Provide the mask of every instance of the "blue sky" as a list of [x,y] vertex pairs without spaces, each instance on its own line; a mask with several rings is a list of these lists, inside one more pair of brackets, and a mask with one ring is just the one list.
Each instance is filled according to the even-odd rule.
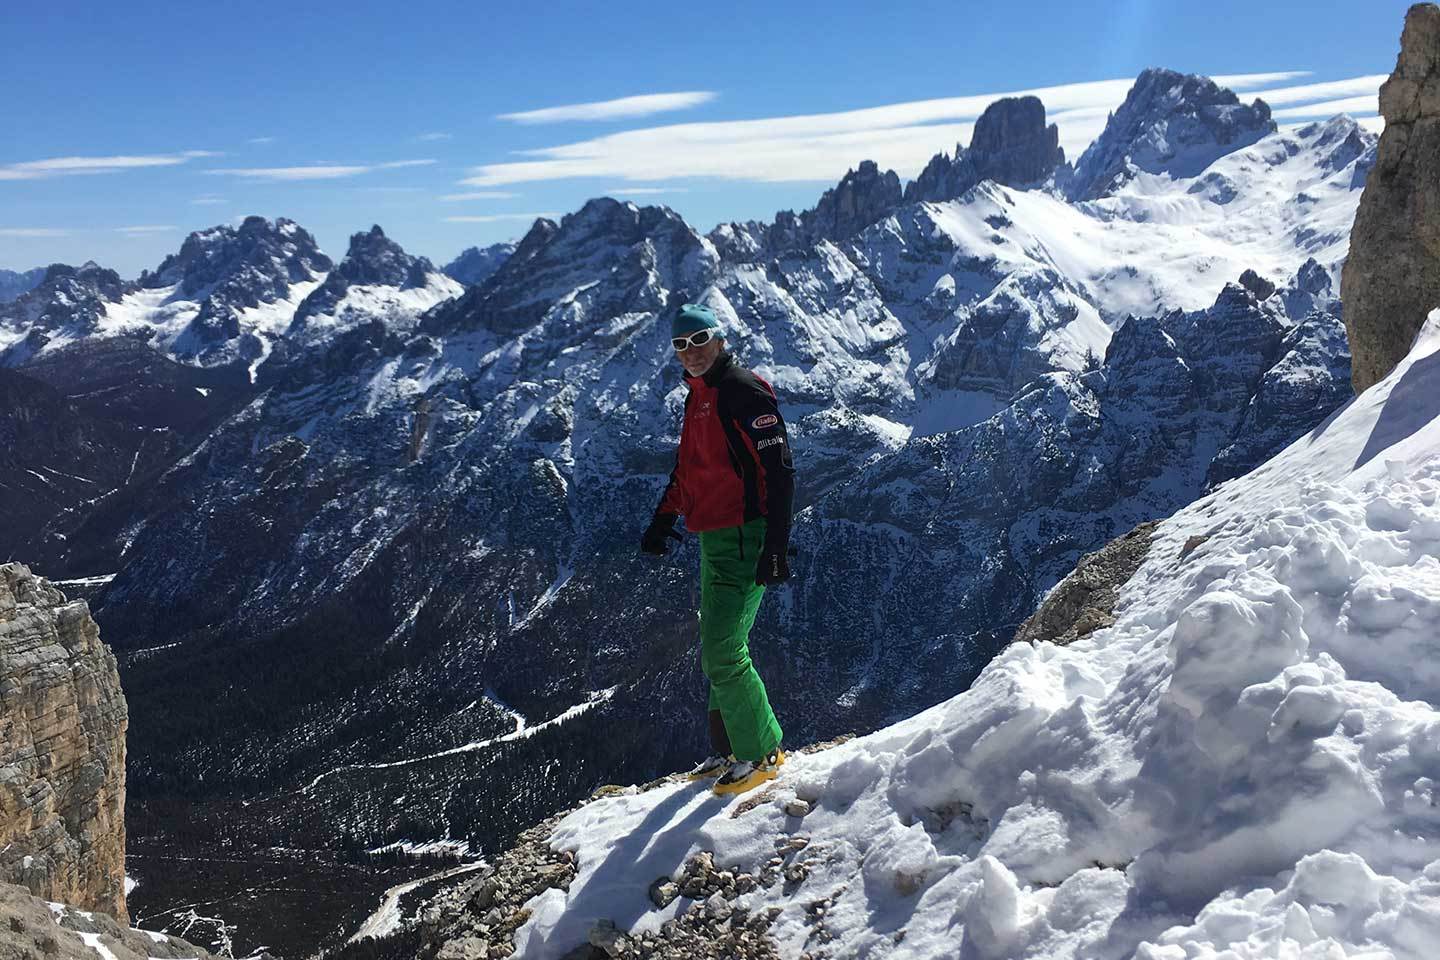
[[1342,109],[1373,117],[1375,78],[1392,70],[1407,0],[1176,3],[1164,0],[973,3],[683,4],[477,3],[82,2],[64,5],[18,0],[0,6],[0,85],[7,108],[0,148],[0,268],[94,259],[130,277],[177,249],[186,232],[253,213],[293,218],[316,234],[327,253],[343,255],[349,234],[377,222],[408,249],[443,263],[464,247],[518,237],[535,214],[563,214],[601,193],[671,206],[700,228],[811,205],[826,185],[867,156],[912,177],[929,155],[968,140],[971,119],[997,93],[1041,89],[1072,159],[1146,65],[1231,77],[1243,100],[1261,92],[1284,124]]

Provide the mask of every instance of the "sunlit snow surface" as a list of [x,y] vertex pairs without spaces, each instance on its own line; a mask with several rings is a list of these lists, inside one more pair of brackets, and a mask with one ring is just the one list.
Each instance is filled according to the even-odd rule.
[[[1067,648],[1011,646],[962,695],[872,735],[785,764],[772,799],[747,812],[693,784],[594,801],[562,821],[551,842],[578,855],[579,873],[568,891],[550,890],[532,901],[533,917],[517,934],[519,957],[558,957],[582,941],[597,919],[649,930],[690,904],[685,898],[656,911],[646,895],[651,881],[680,869],[689,852],[713,849],[719,866],[758,871],[788,833],[808,836],[809,877],[789,896],[780,884],[745,895],[738,904],[785,909],[771,930],[784,956],[799,956],[815,929],[805,904],[829,896],[827,954],[866,957],[1302,958],[1433,957],[1440,938],[1440,472],[1440,313],[1436,311],[1400,368],[1268,463],[1163,522],[1148,559],[1122,593],[1115,625]],[[816,802],[804,820],[786,816],[782,803],[796,796]]]

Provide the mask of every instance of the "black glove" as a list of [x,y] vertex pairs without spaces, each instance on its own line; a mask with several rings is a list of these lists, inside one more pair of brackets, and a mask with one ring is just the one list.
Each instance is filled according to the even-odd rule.
[[668,545],[665,538],[672,538],[679,542],[683,537],[673,529],[677,518],[672,514],[657,514],[652,521],[642,536],[641,545],[641,550],[646,553],[661,556],[666,554]]
[[780,584],[790,578],[787,544],[783,539],[778,541],[767,541],[761,551],[757,561],[755,583],[762,586]]

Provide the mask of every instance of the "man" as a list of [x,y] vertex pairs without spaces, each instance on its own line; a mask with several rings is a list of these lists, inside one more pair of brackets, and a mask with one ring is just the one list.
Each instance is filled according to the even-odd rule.
[[775,777],[785,757],[780,747],[782,732],[748,652],[748,637],[766,586],[788,580],[787,550],[793,495],[793,466],[785,428],[770,384],[738,364],[725,349],[718,320],[708,307],[685,303],[672,321],[672,342],[689,387],[676,466],[642,542],[643,551],[663,556],[667,538],[681,539],[674,527],[679,515],[700,539],[702,669],[709,681],[709,730],[714,754],[691,771],[691,779],[716,777],[715,793],[741,793]]

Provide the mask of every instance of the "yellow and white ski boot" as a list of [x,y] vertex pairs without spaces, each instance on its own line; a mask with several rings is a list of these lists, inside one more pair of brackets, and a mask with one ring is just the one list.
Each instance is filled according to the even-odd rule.
[[733,755],[722,757],[718,755],[711,755],[702,761],[687,774],[687,779],[693,781],[720,777],[735,760]]
[[785,762],[785,753],[778,748],[765,758],[757,762],[734,760],[716,782],[712,790],[717,794],[726,795],[743,793],[777,776],[779,767]]

